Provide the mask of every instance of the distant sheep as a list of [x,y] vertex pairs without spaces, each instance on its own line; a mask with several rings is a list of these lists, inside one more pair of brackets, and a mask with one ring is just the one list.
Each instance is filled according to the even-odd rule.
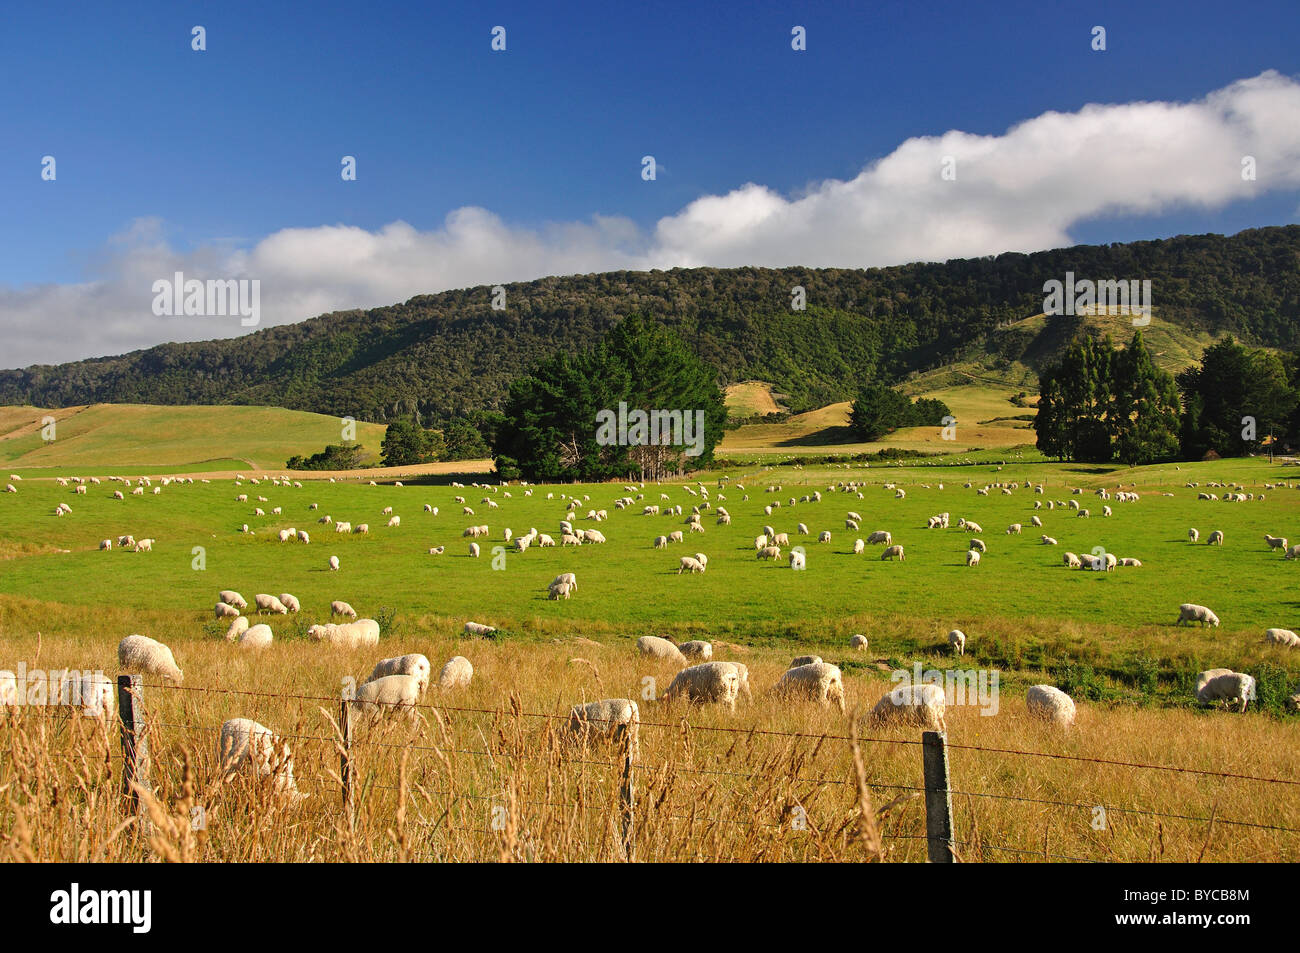
[[1076,704],[1069,695],[1056,687],[1044,684],[1029,687],[1026,698],[1027,709],[1032,716],[1043,718],[1062,728],[1070,727],[1074,722],[1076,715]]
[[162,643],[142,635],[134,634],[122,639],[118,647],[118,663],[124,671],[156,675],[170,680],[179,685],[183,683],[183,671],[177,666],[172,652],[169,647]]
[[844,691],[841,671],[837,666],[820,661],[789,668],[779,680],[773,690],[777,694],[786,696],[801,695],[824,706],[834,703],[842,713],[845,709]]
[[862,554],[865,550],[866,542],[860,538],[855,540],[853,547],[853,552],[856,556]]
[[980,552],[974,549],[969,549],[966,555],[965,562],[966,566],[971,567],[976,566],[980,563],[981,557]]
[[966,643],[966,636],[961,630],[955,629],[949,632],[947,636],[947,641],[956,656],[964,656],[964,651]]
[[896,557],[901,561],[905,561],[904,547],[898,543],[890,546],[882,552],[881,561],[890,560]]
[[1042,545],[1058,545],[1058,541],[1054,538],[1043,534],[1040,538]]
[[818,540],[819,543],[827,543],[831,542],[832,536],[830,531],[824,531],[820,533]]
[[396,714],[405,711],[406,715],[414,721],[418,716],[417,706],[422,692],[419,680],[414,675],[396,674],[379,678],[365,683],[358,687],[355,698],[351,704],[371,722],[387,714]]
[[823,660],[820,656],[812,655],[802,655],[794,658],[788,667],[793,668],[799,666],[823,662]]
[[269,783],[275,794],[299,800],[310,796],[298,791],[293,775],[292,751],[288,742],[280,738],[268,728],[249,718],[234,718],[223,723],[217,746],[217,762],[223,782],[230,783],[241,770],[250,769],[258,783]]
[[250,628],[249,620],[245,616],[241,615],[233,620],[227,630],[224,638],[228,641],[235,641],[244,632]]
[[359,619],[353,622],[336,624],[330,623],[313,625],[308,630],[307,635],[312,641],[326,642],[335,647],[349,649],[377,646],[379,642],[379,625],[374,619]]
[[222,602],[216,602],[215,609],[215,619],[234,618],[240,615],[239,609],[232,605]]
[[688,571],[691,573],[701,573],[705,572],[705,566],[692,556],[682,556],[679,561],[679,567],[676,574],[680,575],[683,572]]
[[878,724],[897,724],[908,725],[936,731],[945,731],[945,713],[946,701],[943,689],[937,685],[927,684],[899,685],[882,697],[872,711],[871,720]]
[[1202,626],[1209,625],[1218,628],[1220,621],[1216,614],[1205,606],[1194,604],[1181,604],[1179,610],[1179,617],[1176,623],[1181,625],[1185,622],[1200,622]]
[[667,639],[655,636],[644,636],[637,639],[637,648],[639,653],[654,659],[673,662],[684,666],[687,661],[685,656],[677,645]]
[[340,562],[337,556],[332,556],[329,558],[328,565],[330,570],[335,571],[339,570]]
[[1190,528],[1188,531],[1188,538],[1190,542],[1195,543],[1199,541],[1199,531],[1195,528]]
[[277,614],[287,614],[289,610],[282,602],[281,600],[272,595],[264,593],[255,594],[255,604],[259,613],[265,612]]
[[269,647],[273,641],[273,634],[271,628],[265,624],[258,624],[247,628],[238,634],[236,640],[240,647],[258,649]]
[[693,703],[723,704],[734,712],[739,690],[739,676],[732,663],[720,662],[707,662],[684,669],[678,673],[661,698],[666,702],[681,698]]
[[427,657],[419,652],[383,659],[376,663],[367,681],[372,681],[391,675],[408,675],[414,677],[420,685],[420,695],[426,691],[430,681],[431,667]]
[[1223,532],[1219,530],[1214,530],[1207,539],[1207,545],[1222,545],[1224,541],[1224,536]]
[[1289,648],[1295,648],[1300,647],[1300,638],[1294,631],[1278,628],[1270,628],[1265,631],[1264,636],[1264,641],[1274,644]]
[[300,611],[300,603],[296,596],[288,593],[282,593],[280,598],[281,603],[292,613],[296,613]]
[[569,731],[584,739],[598,734],[604,741],[626,736],[631,756],[635,761],[639,756],[639,730],[640,720],[639,707],[635,701],[625,698],[611,698],[572,707],[570,714]]
[[867,544],[881,544],[888,545],[892,544],[892,536],[889,531],[878,530],[871,533],[867,539]]
[[355,619],[357,618],[357,612],[351,605],[346,602],[340,600],[336,600],[331,603],[331,614],[334,615],[349,617]]
[[797,549],[789,554],[789,565],[792,570],[806,570],[806,556],[804,552]]
[[1252,676],[1227,669],[1220,668],[1204,671],[1198,674],[1196,693],[1197,701],[1202,704],[1210,704],[1221,701],[1235,702],[1240,701],[1240,711],[1245,712],[1249,702],[1256,698],[1256,683]]
[[1264,537],[1270,549],[1276,549],[1287,550],[1288,540],[1283,537],[1273,537],[1265,532]]
[[492,637],[496,631],[496,628],[485,624],[472,621],[469,621],[464,624],[463,630],[468,635],[476,637]]
[[850,647],[855,651],[866,651],[869,644],[866,636],[859,634],[855,634],[850,638],[849,643]]
[[756,559],[762,559],[775,560],[780,557],[780,551],[779,547],[773,546],[767,546],[757,552]]
[[711,642],[700,640],[695,640],[682,643],[677,647],[683,656],[690,660],[707,661],[711,660],[713,655],[713,647]]

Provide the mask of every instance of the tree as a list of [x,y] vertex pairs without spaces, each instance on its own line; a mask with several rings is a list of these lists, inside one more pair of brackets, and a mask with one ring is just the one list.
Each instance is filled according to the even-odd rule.
[[1247,349],[1228,335],[1206,349],[1199,366],[1187,369],[1177,377],[1184,394],[1184,410],[1180,437],[1184,456],[1198,460],[1211,450],[1220,456],[1237,456],[1258,452],[1265,437],[1286,434],[1291,428],[1299,396],[1283,359],[1272,353]]
[[305,458],[300,455],[291,457],[286,464],[287,469],[300,470],[345,470],[356,469],[365,465],[367,458],[363,446],[356,444],[339,444],[337,445],[328,445],[320,452]]
[[850,426],[860,439],[868,441],[876,440],[888,433],[901,427],[941,425],[944,417],[950,414],[949,408],[942,401],[935,399],[919,399],[914,402],[899,392],[883,384],[871,383],[862,388],[853,404],[850,416]]
[[1129,346],[1113,361],[1115,382],[1112,388],[1113,401],[1111,414],[1115,436],[1115,452],[1119,459],[1132,466],[1173,458],[1178,453],[1179,413],[1180,405],[1173,377],[1156,366],[1146,345],[1142,331],[1137,330]]
[[407,418],[399,418],[388,425],[386,432],[381,444],[381,458],[385,466],[407,466],[431,462],[434,458],[432,454],[434,447],[429,434],[413,421]]
[[449,422],[443,429],[442,436],[445,442],[445,452],[442,459],[457,461],[491,457],[491,451],[482,434],[472,423],[464,419],[457,419]]

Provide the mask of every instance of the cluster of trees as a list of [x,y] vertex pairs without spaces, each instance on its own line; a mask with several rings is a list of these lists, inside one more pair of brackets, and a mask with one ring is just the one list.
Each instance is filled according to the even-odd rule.
[[[522,477],[535,481],[600,480],[614,478],[654,480],[710,463],[726,424],[726,409],[715,371],[697,358],[673,331],[633,315],[607,332],[594,349],[574,355],[560,351],[538,365],[532,374],[514,381],[492,438],[498,474],[507,479]],[[638,431],[638,413],[648,416],[657,411],[675,415],[680,425],[674,433],[659,434],[659,442],[643,427]]]
[[[899,381],[910,370],[931,367],[959,352],[985,348],[990,330],[1043,311],[1043,283],[1072,271],[1083,279],[1139,278],[1151,279],[1160,319],[1193,329],[1233,333],[1265,346],[1293,348],[1300,344],[1300,225],[1247,231],[1231,237],[1208,235],[873,269],[705,268],[556,277],[508,285],[505,311],[493,311],[489,287],[420,296],[390,307],[336,313],[231,339],[167,344],[117,357],[0,372],[0,403],[55,407],[98,402],[273,405],[387,423],[406,416],[426,428],[442,428],[454,419],[503,408],[516,368],[535,366],[560,346],[575,359],[584,342],[597,341],[626,314],[646,314],[676,332],[698,359],[715,369],[720,385],[756,378],[774,383],[794,413],[853,397],[869,381]],[[1016,336],[1000,335],[1005,360],[1021,360]],[[792,288],[806,288],[807,311],[792,311]]]
[[1126,349],[1116,349],[1109,337],[1101,341],[1080,337],[1069,346],[1061,362],[1041,374],[1041,394],[1035,423],[1038,449],[1061,460],[1101,463],[1117,460],[1132,465],[1177,458],[1199,461],[1211,450],[1221,457],[1257,453],[1264,445],[1300,434],[1300,362],[1270,352],[1245,348],[1229,335],[1205,350],[1201,363],[1180,373],[1177,378],[1156,367],[1139,329]]
[[347,470],[360,468],[369,465],[369,458],[361,444],[332,444],[326,446],[324,450],[306,457],[299,455],[291,456],[286,463],[287,468],[293,470]]
[[876,440],[897,428],[919,426],[940,426],[950,413],[948,406],[941,400],[924,398],[913,401],[903,394],[883,384],[873,383],[866,386],[860,391],[853,405],[850,417],[850,427],[859,438],[866,441]]
[[450,422],[441,430],[425,429],[411,418],[400,418],[388,424],[381,446],[382,466],[404,466],[442,461],[481,459],[491,456],[491,451],[479,430],[469,421],[460,419]]

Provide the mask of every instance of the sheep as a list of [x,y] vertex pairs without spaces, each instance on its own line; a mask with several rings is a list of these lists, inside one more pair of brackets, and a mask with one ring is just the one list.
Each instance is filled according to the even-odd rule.
[[863,539],[859,538],[855,540],[853,547],[853,552],[856,556],[862,554],[865,550],[866,543]]
[[1234,702],[1240,700],[1240,712],[1245,712],[1249,702],[1256,698],[1256,680],[1248,674],[1234,672],[1229,669],[1219,668],[1200,672],[1197,677],[1196,698],[1199,704],[1210,704],[1220,701]]
[[1022,534],[1022,523],[1012,523],[1006,531],[1006,535],[1018,535]]
[[371,647],[378,645],[379,639],[379,624],[373,619],[359,619],[348,623],[329,623],[313,625],[308,629],[307,636],[314,641],[324,641],[335,647],[346,648]]
[[806,570],[806,556],[804,552],[797,549],[788,554],[790,568],[797,571]]
[[1264,537],[1270,549],[1278,549],[1287,550],[1288,540],[1283,537],[1273,537],[1265,532]]
[[964,525],[962,528],[973,533],[982,533],[983,531],[981,525],[968,520],[963,520]]
[[655,636],[644,636],[637,639],[637,648],[639,653],[657,660],[674,662],[682,666],[686,665],[686,658],[677,645],[667,639]]
[[359,523],[353,531],[356,534],[369,534],[369,527],[367,523]]
[[228,641],[235,641],[241,634],[249,629],[250,625],[249,620],[244,615],[240,615],[231,622],[224,637]]
[[895,556],[901,561],[905,561],[904,547],[900,544],[895,544],[890,546],[882,552],[881,561],[892,560]]
[[481,551],[478,543],[469,543],[468,554],[471,558],[479,558]]
[[572,589],[569,583],[552,584],[548,589],[548,600],[557,601],[562,598],[569,599]]
[[1138,558],[1126,557],[1119,560],[1119,565],[1126,567],[1141,567],[1142,563]]
[[797,526],[797,533],[804,536],[809,535],[809,531],[807,525],[801,522]]
[[787,533],[777,533],[772,538],[772,544],[780,547],[784,546],[789,547],[789,538]]
[[659,549],[667,548],[668,544],[668,540],[667,536],[662,535],[655,537],[653,544],[654,548]]
[[[103,718],[113,715],[116,710],[116,687],[110,679],[100,672],[84,672],[76,682],[77,695],[76,700],[80,705],[82,714],[86,717],[95,718]],[[0,696],[4,690],[0,688]]]
[[819,663],[823,661],[820,656],[812,655],[802,655],[794,658],[788,667],[792,668],[804,665]]
[[720,662],[706,662],[683,669],[677,674],[661,698],[667,703],[681,697],[691,703],[708,703],[725,705],[734,712],[739,689],[739,674],[732,663]]
[[973,536],[969,541],[969,549],[976,551],[982,554],[986,552],[986,545],[983,540]]
[[981,556],[980,552],[974,549],[970,549],[967,553],[965,563],[969,567],[977,566],[981,560]]
[[678,575],[685,571],[693,573],[703,573],[705,570],[705,566],[692,556],[682,556],[679,561]]
[[287,614],[289,610],[281,601],[272,595],[264,593],[255,594],[255,602],[258,613],[267,612],[277,614]]
[[229,783],[242,769],[250,768],[259,783],[270,782],[272,791],[277,795],[289,797],[296,801],[310,796],[298,791],[293,775],[292,751],[287,741],[280,738],[268,728],[249,718],[234,718],[224,722],[221,728],[217,748],[217,761],[223,782]]
[[1207,545],[1222,545],[1224,541],[1224,533],[1220,530],[1214,530],[1207,539]]
[[946,731],[945,720],[946,702],[943,689],[936,684],[926,684],[899,685],[882,697],[873,709],[871,715],[872,722],[878,724],[899,723],[936,731]]
[[1040,540],[1043,545],[1051,545],[1053,546],[1058,545],[1058,541],[1053,537],[1046,535],[1041,535]]
[[538,535],[538,543],[539,547],[554,547],[556,544],[554,539],[548,534],[543,533]]
[[837,666],[819,661],[788,668],[773,689],[774,693],[788,697],[797,694],[803,695],[825,707],[832,703],[836,704],[842,713],[845,709],[844,691],[841,671]]
[[177,666],[172,651],[165,644],[141,635],[133,634],[121,640],[118,647],[118,661],[123,670],[129,672],[139,672],[159,676],[174,682],[178,685],[183,684],[183,671]]
[[376,663],[367,681],[372,681],[391,675],[401,674],[415,677],[420,686],[419,691],[422,696],[428,688],[431,672],[431,667],[428,659],[424,654],[413,653],[384,659]]
[[576,574],[570,572],[566,572],[558,575],[553,579],[550,585],[554,586],[563,583],[568,583],[575,592],[577,588]]
[[779,547],[773,546],[767,546],[759,551],[756,555],[756,559],[765,559],[774,560],[780,557],[780,551]]
[[769,545],[769,537],[765,534],[756,537],[754,541],[754,547],[756,551],[760,551]]
[[947,642],[953,648],[954,655],[963,656],[966,642],[966,636],[961,630],[955,629],[948,633],[947,638]]
[[346,602],[339,600],[331,601],[331,615],[343,616],[357,619],[357,612],[351,605]]
[[1109,517],[1113,515],[1112,508],[1108,505],[1104,505],[1102,513],[1103,517]]
[[335,524],[335,532],[342,534],[352,534],[352,527],[349,521],[340,521]]
[[141,552],[152,552],[152,547],[155,540],[151,538],[138,540],[135,544],[134,551],[138,553]]
[[827,543],[831,542],[832,536],[830,531],[824,531],[820,533],[818,540],[819,543]]
[[300,604],[298,599],[294,595],[287,593],[280,594],[280,602],[287,608],[289,612],[296,613],[300,611]]
[[340,562],[337,556],[331,556],[328,561],[329,571],[338,571],[340,567]]
[[1267,642],[1289,648],[1295,648],[1300,647],[1300,638],[1294,631],[1278,628],[1270,628],[1265,631],[1263,639]]
[[232,605],[222,602],[216,602],[214,614],[216,619],[231,618],[238,617],[240,614],[239,609]]
[[464,624],[463,631],[468,635],[478,637],[493,637],[496,632],[496,628],[485,624],[472,621],[469,621]]
[[387,525],[389,527],[400,527],[401,520],[400,516],[394,515],[388,520]]
[[626,738],[629,752],[634,762],[639,756],[639,728],[640,720],[639,707],[635,701],[625,698],[611,698],[573,706],[570,713],[569,730],[584,740],[594,733],[606,740]]
[[398,713],[405,709],[407,716],[413,721],[418,718],[417,706],[422,693],[421,684],[416,676],[405,674],[393,674],[369,681],[359,686],[351,704],[370,722],[376,721],[386,713]]
[[270,646],[273,640],[273,634],[271,628],[265,624],[258,624],[250,627],[237,634],[236,640],[240,647],[258,649]]
[[304,544],[310,544],[310,538],[308,532],[300,530],[297,533],[297,537],[298,541]]
[[1195,543],[1199,541],[1199,531],[1195,528],[1190,528],[1188,531],[1188,538],[1190,542]]
[[688,660],[710,661],[713,656],[713,647],[711,642],[700,640],[694,640],[682,643],[676,647]]
[[1182,624],[1186,622],[1200,622],[1203,628],[1207,624],[1217,628],[1221,623],[1216,614],[1205,606],[1194,604],[1181,604],[1179,608],[1179,617],[1176,624]]
[[18,705],[18,685],[15,673],[8,670],[1,670],[0,675],[0,707],[13,707]]
[[892,536],[890,532],[882,530],[878,530],[871,533],[867,539],[867,543],[873,545],[877,544],[892,545]]
[[866,651],[869,645],[867,637],[860,634],[856,634],[850,637],[849,644],[854,651]]
[[1026,703],[1029,714],[1035,717],[1047,719],[1058,727],[1067,728],[1073,724],[1076,716],[1076,705],[1072,698],[1065,692],[1051,685],[1039,684],[1030,687],[1027,692]]

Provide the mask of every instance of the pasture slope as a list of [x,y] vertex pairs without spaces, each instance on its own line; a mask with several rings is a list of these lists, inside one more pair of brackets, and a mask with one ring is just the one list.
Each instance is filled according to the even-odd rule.
[[[571,704],[615,695],[641,699],[645,803],[637,847],[643,859],[852,859],[862,855],[852,819],[858,806],[840,713],[768,695],[792,656],[812,652],[842,667],[850,711],[866,711],[912,666],[999,673],[997,705],[956,705],[947,719],[956,789],[964,858],[1300,860],[1300,807],[1287,784],[1221,777],[1300,778],[1300,723],[1284,703],[1300,686],[1300,653],[1262,643],[1265,627],[1297,628],[1299,564],[1265,547],[1264,532],[1300,540],[1300,469],[1259,459],[1120,470],[1009,461],[1001,468],[983,453],[902,466],[857,464],[735,469],[629,491],[617,484],[487,488],[367,483],[372,474],[292,486],[210,477],[115,501],[108,480],[82,494],[30,473],[0,507],[0,665],[115,670],[114,646],[133,631],[170,643],[187,677],[182,690],[148,682],[159,817],[199,800],[228,819],[198,844],[176,824],[149,849],[218,859],[607,858],[619,774],[599,750],[575,762],[555,737]],[[417,728],[398,721],[363,736],[355,753],[362,819],[354,829],[337,823],[336,700],[345,678],[364,679],[378,657],[424,651],[437,669],[455,653],[474,662],[474,683],[455,695],[435,693]],[[104,802],[88,802],[88,826],[38,820],[39,793],[55,783],[113,786],[106,764],[89,757],[75,783],[59,757],[117,743],[82,718],[7,791],[6,835],[21,821],[35,857],[127,859],[140,842],[110,836],[118,820]],[[294,738],[295,772],[308,798],[291,829],[233,823],[259,793],[213,783],[215,728],[233,716],[252,717]],[[647,634],[714,641],[716,656],[749,664],[756,699],[733,714],[706,706],[695,711],[653,700],[674,672],[638,658],[633,640]],[[916,729],[865,726],[866,778],[881,814],[888,857],[923,858],[923,815],[907,793],[920,782]],[[226,642],[211,609],[221,588],[298,595],[301,614],[269,618],[276,644],[255,657]],[[1191,702],[1195,672],[1220,665],[1257,675],[1260,704],[1244,715],[1199,709]],[[306,639],[308,625],[327,620],[332,599],[344,599],[384,627],[379,649],[333,652]],[[503,531],[557,533],[567,497],[577,497],[576,525],[601,529],[608,543],[517,552],[504,548]],[[1071,692],[1082,708],[1075,730],[1058,732],[1025,716],[1024,688],[1046,680]],[[768,522],[807,550],[807,571],[755,559],[754,539]],[[1097,548],[1142,560],[1143,567],[1100,573],[1066,570],[1061,554]],[[854,556],[852,542],[882,528],[906,548],[906,562],[881,562],[878,546]],[[1218,630],[1174,626],[1178,604],[1209,604],[1224,621]],[[703,532],[660,550],[651,541],[684,525],[708,489]],[[1208,482],[1236,483],[1264,499],[1233,503],[1197,500]],[[981,523],[988,551],[978,568],[963,565],[971,533],[957,528],[960,516]],[[157,539],[152,552],[98,551],[99,540],[128,533]],[[508,833],[490,827],[491,806],[511,802],[525,819]],[[581,584],[571,600],[548,601],[546,583],[570,570]],[[699,551],[710,556],[707,573],[676,575],[678,557]],[[465,526],[489,524],[481,559],[468,557]],[[1140,492],[1140,502],[1101,501],[1092,491],[1122,485]],[[1224,547],[1188,543],[1190,527],[1225,531]],[[317,518],[370,523],[368,535],[339,535]],[[463,638],[467,619],[499,626],[495,641]],[[945,645],[951,627],[968,633],[966,657],[955,663]],[[789,822],[796,805],[813,821],[818,838],[795,836]],[[38,751],[39,724],[20,722],[14,741]],[[278,542],[277,530],[292,527],[310,532],[310,544]],[[682,504],[683,516],[640,515],[650,505]],[[1118,766],[1116,761],[1193,768],[1184,773]],[[855,655],[846,645],[851,633],[868,635],[870,650]],[[928,516],[950,512],[949,530],[926,530]],[[1072,500],[1092,511],[1089,519],[1047,502]],[[1095,828],[1093,805],[1109,806],[1109,826]],[[858,532],[844,529],[849,510],[865,517]],[[714,523],[718,503],[733,515],[729,526]],[[616,509],[616,498],[644,494],[631,508]],[[1043,752],[1053,757],[1010,756],[996,749]],[[386,527],[390,505],[402,524]]]

